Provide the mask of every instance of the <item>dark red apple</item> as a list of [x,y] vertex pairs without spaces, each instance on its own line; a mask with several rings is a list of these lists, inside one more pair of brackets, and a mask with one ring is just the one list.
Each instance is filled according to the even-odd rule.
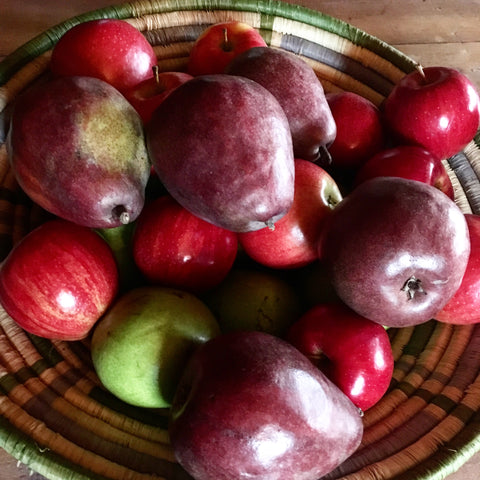
[[6,311],[20,327],[33,334],[50,339],[69,340],[80,340],[87,336],[92,327],[112,303],[118,291],[118,272],[114,255],[106,242],[91,229],[63,220],[51,220],[34,229],[14,247],[4,262],[0,271],[0,302]]
[[280,338],[261,332],[249,331],[221,335],[201,345],[193,354],[180,381],[171,409],[170,438],[175,456],[184,469],[197,480],[222,479],[226,480],[251,479],[273,480],[284,479],[316,480],[332,470],[356,450],[362,438],[363,426],[359,410],[335,385],[298,350]]
[[344,92],[327,93],[326,98],[337,127],[336,138],[329,147],[333,167],[343,169],[357,169],[369,158],[384,148],[386,141],[386,135],[380,110],[373,102],[353,92],[343,91]]
[[371,178],[382,176],[389,176],[405,178],[419,181],[433,186],[442,191],[453,200],[454,198],[454,190],[449,176],[445,167],[440,159],[433,154],[422,147],[411,145],[400,145],[400,146],[389,148],[381,151],[367,160],[357,173],[354,184],[358,185]]
[[152,69],[158,62],[153,48],[140,31],[126,21],[115,19],[98,19],[81,23],[74,26],[63,35],[52,50],[50,66],[53,73],[62,76],[92,76],[105,81],[123,92],[153,75]]
[[145,124],[149,121],[153,112],[168,95],[177,87],[183,83],[193,78],[191,75],[184,72],[171,71],[165,72],[158,72],[158,69],[154,69],[154,76],[144,80],[127,91],[124,94],[127,99],[133,106],[139,114]]
[[436,314],[435,318],[440,321],[453,324],[471,324],[480,322],[480,216],[473,214],[465,214],[470,236],[471,250],[467,267],[460,286],[458,290],[441,311]]
[[365,411],[377,403],[387,391],[392,377],[394,365],[393,353],[388,335],[384,327],[359,315],[341,303],[332,303],[328,304],[319,304],[307,311],[289,330],[287,339],[316,365],[349,397],[356,406]]
[[395,177],[377,177],[365,182],[352,191],[333,211],[321,247],[337,294],[347,305],[359,314],[380,324],[397,327],[414,325],[428,321],[440,311],[455,293],[459,287],[466,269],[470,251],[470,243],[468,229],[464,214],[454,202],[436,188],[421,182]]
[[468,77],[455,69],[438,66],[434,66],[416,70],[408,74],[399,81],[385,100],[384,105],[385,120],[390,129],[400,142],[422,146],[441,159],[447,158],[462,150],[473,138],[479,126],[479,97],[476,89]]
[[253,47],[262,46],[266,46],[265,41],[259,32],[250,25],[243,22],[235,21],[227,21],[214,24],[206,28],[199,36],[194,43],[190,51],[187,69],[190,74],[196,76],[206,74],[210,74],[223,73],[228,63],[240,53]]
[[295,159],[295,187],[293,204],[285,216],[276,223],[274,229],[264,228],[256,231],[239,234],[238,239],[245,252],[254,260],[263,265],[274,268],[295,268],[307,265],[318,258],[318,252],[317,243],[327,217],[338,203],[342,200],[342,196],[334,180],[322,167],[309,161],[301,159]]
[[145,206],[136,223],[132,247],[135,263],[146,278],[152,283],[183,289],[197,293],[205,291],[219,284],[231,269],[237,253],[237,237],[235,233],[212,224],[197,217],[181,206],[169,194],[154,200]]

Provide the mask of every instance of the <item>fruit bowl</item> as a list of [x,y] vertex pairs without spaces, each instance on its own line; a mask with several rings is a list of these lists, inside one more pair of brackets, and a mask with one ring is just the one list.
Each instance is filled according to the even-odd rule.
[[[0,446],[20,461],[47,478],[92,479],[190,479],[175,461],[167,438],[167,411],[135,408],[116,399],[102,387],[92,367],[88,341],[72,342],[49,341],[29,334],[19,328],[4,311],[0,309]],[[161,70],[180,70],[184,68],[193,41],[207,25],[226,20],[239,20],[258,28],[269,45],[298,53],[312,66],[328,91],[351,90],[379,105],[401,77],[418,67],[415,62],[394,48],[342,21],[305,8],[268,0],[238,2],[223,0],[189,0],[177,2],[159,0],[130,3],[91,12],[60,24],[18,49],[0,64],[0,256],[2,261],[19,239],[45,219],[44,211],[29,200],[17,184],[8,163],[5,142],[10,106],[22,89],[41,78],[47,69],[51,50],[60,36],[74,24],[94,18],[122,18],[143,32],[155,49]],[[364,414],[365,433],[362,444],[356,453],[325,478],[375,479],[440,479],[455,471],[480,449],[480,326],[450,326],[433,320],[419,326],[389,330],[395,358],[395,369],[391,387],[382,400]],[[478,173],[478,136],[464,151],[444,161],[455,190],[455,200],[464,212],[480,213]]]

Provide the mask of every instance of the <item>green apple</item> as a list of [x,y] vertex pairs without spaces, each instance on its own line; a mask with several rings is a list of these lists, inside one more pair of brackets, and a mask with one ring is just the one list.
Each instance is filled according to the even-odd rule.
[[278,273],[250,268],[236,268],[230,272],[224,281],[205,296],[205,301],[215,315],[223,333],[241,330],[254,330],[281,336],[285,333],[289,326],[297,320],[300,315],[301,309],[299,298],[293,287],[284,280]]
[[178,381],[189,358],[197,346],[220,334],[218,323],[209,308],[197,297],[184,291],[158,286],[134,288],[121,296],[94,329],[91,342],[91,352],[94,368],[104,387],[121,400],[135,406],[151,408],[165,408],[170,406]]

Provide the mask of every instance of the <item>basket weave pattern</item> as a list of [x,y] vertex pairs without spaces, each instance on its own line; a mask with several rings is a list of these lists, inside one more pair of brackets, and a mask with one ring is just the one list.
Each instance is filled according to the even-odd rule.
[[[124,404],[103,389],[92,368],[88,342],[53,342],[30,335],[20,329],[4,311],[0,308],[0,446],[18,459],[49,479],[94,480],[190,479],[176,463],[168,440],[166,411],[139,409]],[[343,22],[304,8],[272,1],[170,0],[166,1],[143,1],[102,9],[67,21],[34,39],[0,63],[0,256],[2,261],[15,243],[48,216],[28,199],[17,184],[8,162],[5,142],[10,106],[20,92],[47,72],[51,49],[65,31],[78,22],[100,17],[125,19],[144,33],[155,49],[161,70],[179,70],[184,69],[192,42],[206,26],[219,21],[240,20],[258,28],[269,45],[298,53],[314,68],[327,91],[350,90],[363,95],[379,105],[401,76],[417,67],[413,61],[381,41]],[[433,320],[420,326],[389,330],[395,358],[395,372],[390,390],[378,404],[366,412],[364,417],[365,431],[361,447],[352,457],[325,478],[358,480],[401,479],[441,479],[454,471],[480,449],[480,326],[448,326]],[[476,138],[462,153],[444,161],[454,186],[457,202],[464,212],[480,213],[479,192],[480,156]]]

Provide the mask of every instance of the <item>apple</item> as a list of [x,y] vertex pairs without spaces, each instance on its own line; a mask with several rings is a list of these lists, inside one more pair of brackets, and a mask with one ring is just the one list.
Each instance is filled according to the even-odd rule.
[[255,231],[237,234],[239,241],[243,249],[252,259],[261,264],[273,268],[296,268],[307,265],[318,258],[318,252],[317,243],[326,219],[338,203],[342,200],[342,196],[334,179],[319,165],[303,159],[295,159],[295,183],[293,204],[285,216],[276,222],[274,230],[267,227]]
[[226,276],[230,270],[236,257],[238,243],[236,234],[226,229],[214,225],[194,215],[179,204],[169,195],[164,195],[152,201],[145,206],[137,220],[132,242],[133,258],[140,271],[152,283],[184,289],[196,293],[203,292],[219,284]]
[[306,312],[290,329],[286,337],[289,342],[297,348],[325,373],[350,399],[356,406],[365,411],[377,403],[387,391],[392,377],[394,365],[393,353],[388,335],[384,327],[359,315],[346,306],[338,302],[332,303],[318,304]]
[[403,77],[394,87],[384,102],[384,112],[386,124],[399,142],[422,146],[441,159],[447,158],[461,151],[473,138],[479,126],[479,97],[476,89],[468,77],[455,69],[438,66],[419,68]]
[[368,179],[380,176],[389,176],[405,178],[419,181],[434,186],[446,194],[449,198],[454,199],[454,191],[451,180],[445,167],[441,160],[433,154],[422,147],[414,145],[401,145],[383,150],[374,155],[364,163],[357,173],[354,182],[355,187]]
[[35,335],[50,339],[63,340],[79,340],[85,338],[93,326],[114,301],[118,290],[118,271],[114,256],[108,244],[93,230],[64,220],[55,219],[46,222],[33,230],[14,246],[2,265],[0,272],[0,302],[5,310],[20,327]]
[[152,69],[157,63],[157,59],[153,48],[141,32],[127,22],[119,19],[95,19],[75,25],[62,36],[52,50],[50,65],[51,70],[55,75],[66,76],[90,76],[98,78],[107,82],[122,92],[154,75]]
[[202,297],[217,319],[222,333],[241,330],[252,330],[261,331],[282,337],[291,325],[301,316],[302,308],[299,297],[293,286],[276,272],[269,270],[264,271],[253,268],[235,266],[229,273],[223,282]]
[[259,46],[266,46],[265,41],[257,29],[246,23],[237,21],[227,21],[214,24],[208,27],[198,36],[191,49],[189,55],[187,70],[190,74],[195,76],[207,74],[223,73],[229,62],[239,54],[251,48]]
[[386,134],[380,110],[374,103],[358,94],[348,91],[332,92],[326,94],[326,98],[337,127],[337,133],[335,139],[328,149],[332,158],[332,166],[336,169],[357,169],[369,158],[382,149],[386,143]]
[[440,312],[435,315],[436,319],[442,322],[454,324],[471,324],[480,322],[480,216],[473,214],[465,214],[470,236],[471,250],[466,270],[460,286],[457,291]]
[[396,177],[376,177],[361,184],[348,195],[332,212],[327,230],[320,245],[336,292],[341,300],[360,315],[385,326],[398,327],[417,325],[433,318],[446,304],[459,288],[466,269],[470,252],[470,244],[468,228],[463,212],[451,199],[434,187],[418,181]]
[[164,408],[169,407],[184,367],[193,351],[201,344],[219,334],[219,328],[214,317],[205,304],[192,294],[179,290],[156,286],[142,286],[124,293],[112,306],[95,327],[91,341],[91,355],[94,368],[102,384],[107,390],[118,398],[129,404],[146,408]]
[[124,94],[127,99],[133,106],[139,114],[145,124],[149,121],[153,112],[168,95],[177,87],[183,83],[193,78],[190,74],[184,72],[172,71],[159,72],[157,65],[154,68],[154,76],[146,79],[128,90]]
[[235,480],[249,478],[267,480],[290,479],[316,480],[334,469],[358,448],[363,434],[363,425],[359,410],[335,385],[298,350],[280,338],[261,332],[248,331],[221,335],[201,345],[192,355],[178,386],[171,408],[169,430],[171,444],[177,461],[196,480],[224,479]]

